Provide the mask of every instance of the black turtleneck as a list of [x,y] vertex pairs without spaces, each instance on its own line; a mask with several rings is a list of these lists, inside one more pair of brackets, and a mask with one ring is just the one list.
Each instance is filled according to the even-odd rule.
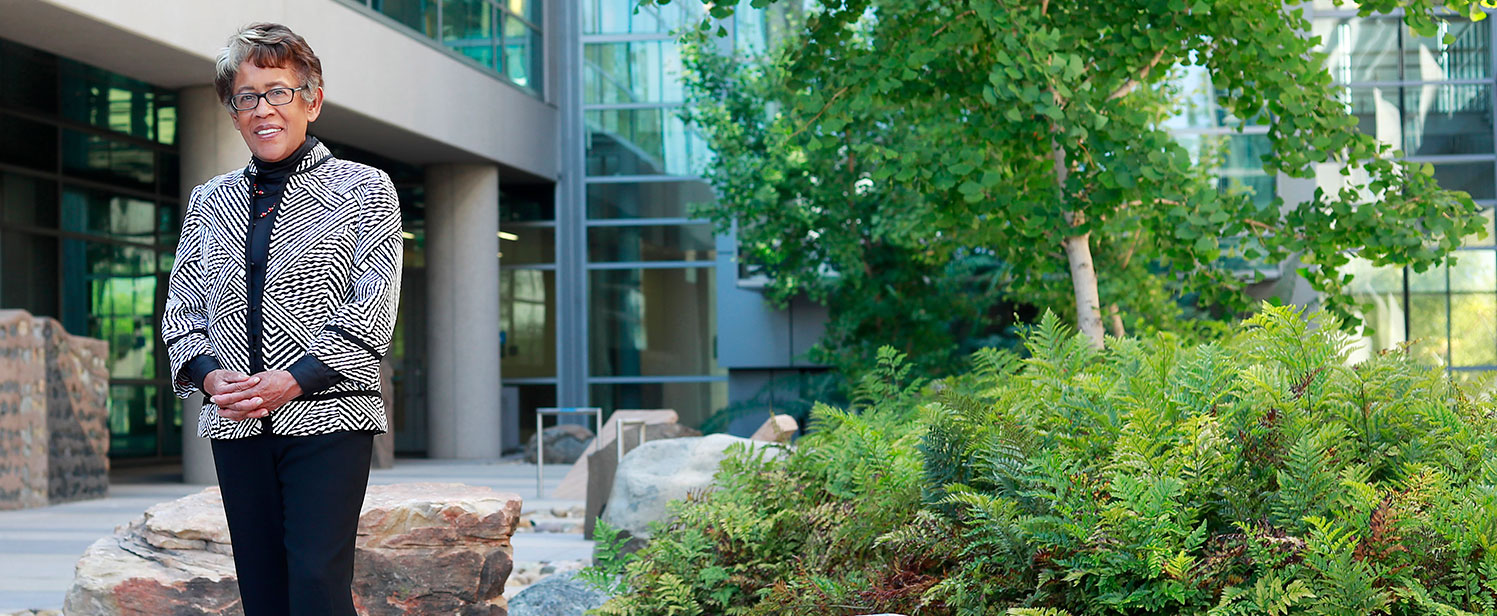
[[[247,273],[248,309],[247,333],[249,340],[250,374],[264,371],[262,344],[263,326],[262,304],[267,262],[269,258],[271,233],[288,180],[299,165],[318,142],[315,137],[309,136],[297,150],[280,161],[266,162],[255,156],[253,163],[256,173],[249,176],[251,204],[245,260]],[[302,389],[303,395],[321,391],[344,378],[308,353],[287,369]],[[221,367],[215,356],[205,354],[191,360],[187,367],[188,376],[201,391],[206,374]]]

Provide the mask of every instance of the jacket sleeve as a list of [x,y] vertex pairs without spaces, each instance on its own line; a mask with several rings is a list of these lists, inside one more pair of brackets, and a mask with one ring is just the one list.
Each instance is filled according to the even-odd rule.
[[308,354],[347,379],[367,389],[378,389],[380,361],[388,351],[392,340],[400,290],[403,249],[401,218],[397,194],[388,176],[380,171],[377,181],[367,182],[357,189],[356,198],[362,213],[355,243],[351,281],[343,302],[309,347]]
[[168,291],[160,329],[162,338],[167,348],[174,393],[180,398],[185,398],[198,388],[185,369],[189,362],[200,356],[216,357],[207,333],[206,293],[208,282],[203,260],[204,238],[206,232],[202,201],[206,186],[198,186],[191,194],[183,221],[175,259],[169,278]]

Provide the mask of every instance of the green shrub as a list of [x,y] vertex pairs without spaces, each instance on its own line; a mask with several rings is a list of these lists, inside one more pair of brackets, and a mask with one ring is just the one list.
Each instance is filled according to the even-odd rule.
[[1420,364],[1403,348],[1348,366],[1346,339],[1325,316],[1310,320],[1298,309],[1266,306],[1228,341],[1186,347],[1171,337],[1117,340],[1098,353],[1049,317],[1026,335],[1027,358],[992,351],[976,354],[972,373],[930,385],[900,384],[899,357],[885,352],[878,377],[865,380],[852,411],[817,408],[814,431],[783,459],[736,455],[721,469],[719,490],[679,506],[675,521],[624,572],[626,591],[600,614],[856,614],[860,613],[979,614],[1497,614],[1497,427],[1490,401],[1470,399],[1437,367]]

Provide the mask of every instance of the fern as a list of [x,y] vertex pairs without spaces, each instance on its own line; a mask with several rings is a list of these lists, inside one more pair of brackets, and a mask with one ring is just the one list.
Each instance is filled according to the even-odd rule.
[[1000,614],[1421,615],[1497,615],[1497,417],[1492,399],[1470,396],[1417,354],[1400,349],[1348,366],[1345,339],[1323,316],[1297,308],[1266,307],[1227,339],[1190,346],[1170,337],[1116,340],[1098,353],[1050,314],[1025,331],[1026,358],[990,350],[976,354],[969,373],[930,383],[912,377],[903,355],[886,348],[847,408],[820,404],[811,411],[810,432],[779,457],[736,449],[720,470],[715,492],[671,507],[675,521],[622,570],[623,594],[605,605],[605,614],[723,614],[735,616],[890,612],[956,616]]

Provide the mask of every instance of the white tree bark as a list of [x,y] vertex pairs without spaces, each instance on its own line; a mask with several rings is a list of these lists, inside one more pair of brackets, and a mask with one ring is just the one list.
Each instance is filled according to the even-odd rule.
[[[1105,334],[1101,315],[1098,282],[1089,243],[1089,233],[1064,237],[1062,244],[1068,260],[1075,298],[1079,331],[1089,339],[1093,348],[1104,349]],[[1052,153],[1056,180],[1064,202],[1069,171],[1064,150],[1057,141],[1053,143]],[[1067,211],[1065,215],[1067,222],[1073,229],[1084,223],[1084,214],[1074,211]]]
[[1065,238],[1062,243],[1068,259],[1075,297],[1079,331],[1089,338],[1093,347],[1099,349],[1104,347],[1104,328],[1101,316],[1098,283],[1089,244],[1089,233]]

